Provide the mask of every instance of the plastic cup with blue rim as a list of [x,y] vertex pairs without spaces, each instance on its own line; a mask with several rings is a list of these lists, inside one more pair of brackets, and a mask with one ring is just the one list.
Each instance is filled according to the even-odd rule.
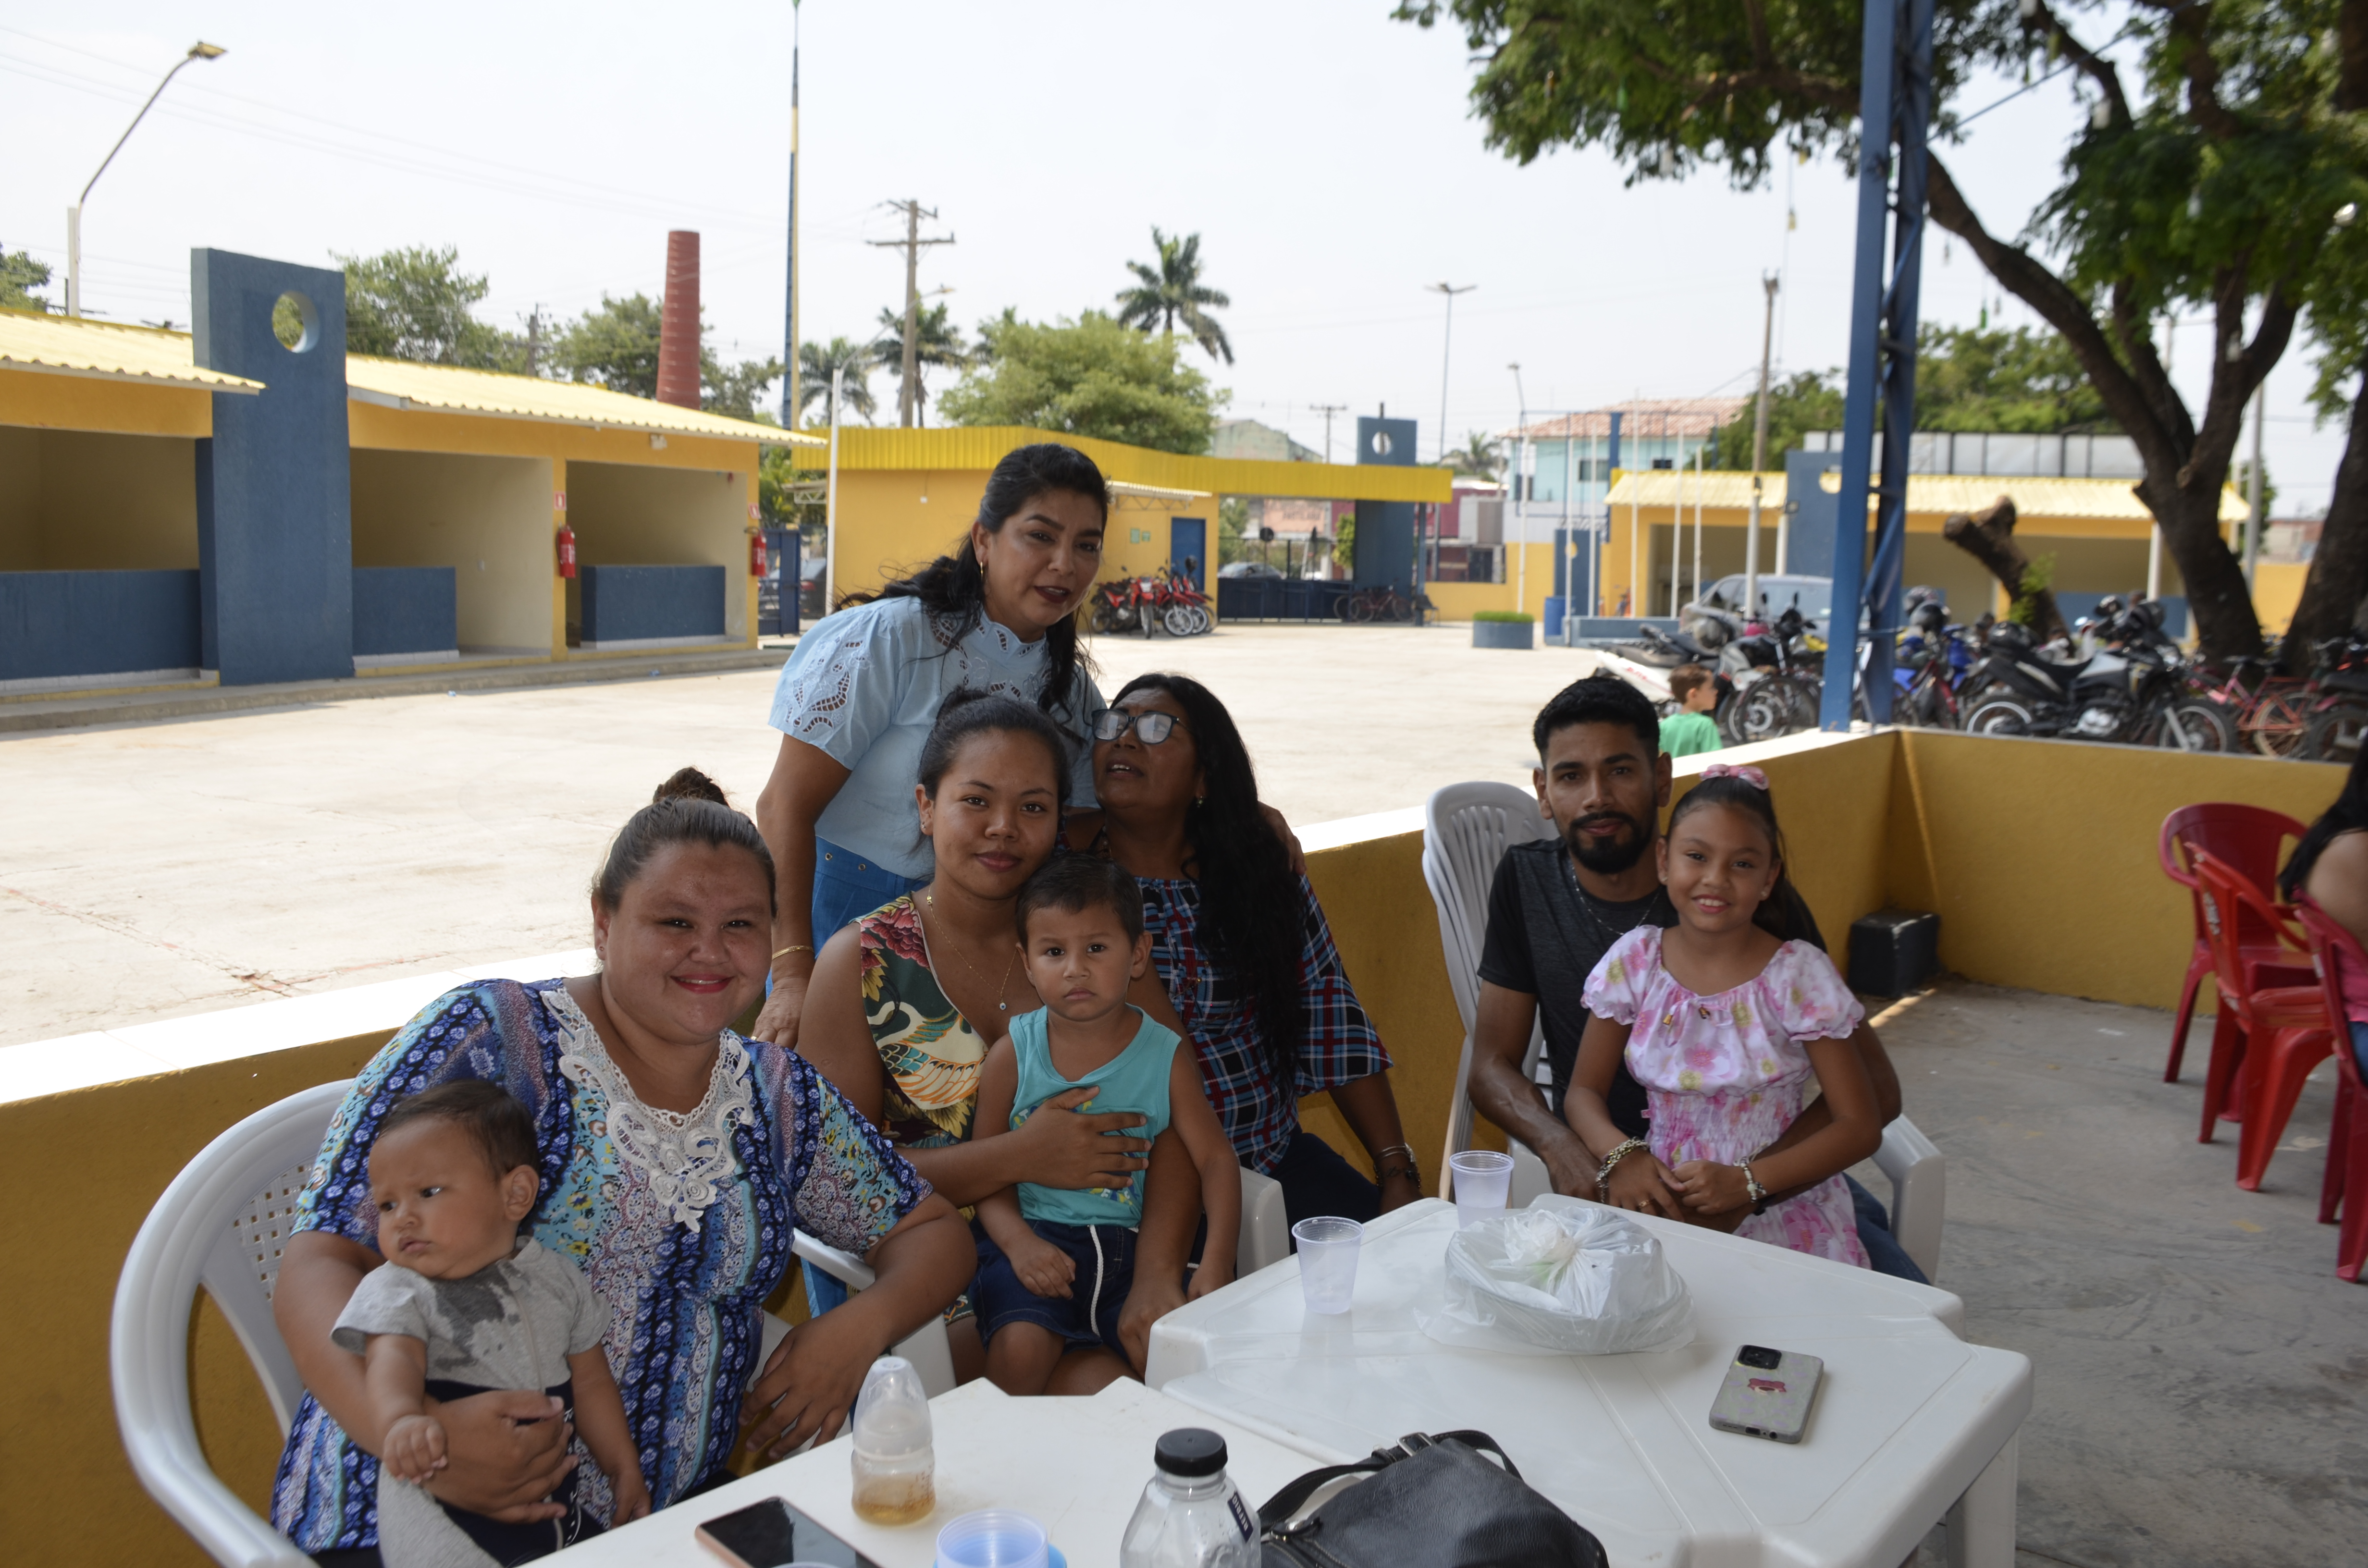
[[935,1568],[1050,1568],[1053,1555],[1044,1528],[1031,1517],[1013,1509],[988,1509],[962,1515],[949,1522],[938,1534]]

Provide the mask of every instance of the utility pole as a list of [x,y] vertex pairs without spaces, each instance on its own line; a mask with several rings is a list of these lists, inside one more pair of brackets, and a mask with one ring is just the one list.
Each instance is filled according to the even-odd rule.
[[800,413],[800,382],[797,251],[799,121],[800,0],[792,0],[793,23],[791,87],[790,110],[789,198],[785,321],[785,369],[780,421],[783,429],[795,430]]
[[1329,466],[1332,457],[1332,421],[1335,415],[1346,411],[1347,405],[1312,405],[1313,411],[1321,413],[1325,419],[1325,461]]
[[539,302],[530,311],[526,339],[527,372],[529,376],[539,376],[543,346],[541,338],[542,319]]
[[922,208],[916,199],[883,203],[905,212],[907,219],[907,236],[901,240],[865,242],[878,248],[904,248],[906,253],[905,301],[903,319],[900,399],[900,427],[911,427],[916,424],[917,366],[917,259],[920,250],[928,246],[956,243],[953,235],[924,239],[917,234],[920,222],[924,216],[935,222],[938,212]]
[[1448,461],[1449,445],[1448,426],[1449,370],[1452,342],[1452,301],[1457,295],[1474,290],[1477,285],[1455,286],[1443,282],[1425,286],[1426,290],[1441,293],[1446,299],[1445,334],[1442,349],[1441,411],[1440,427],[1439,460],[1443,464]]
[[1765,300],[1762,359],[1759,375],[1754,426],[1753,473],[1748,526],[1747,560],[1743,616],[1747,624],[1759,617],[1759,569],[1762,498],[1761,472],[1764,469],[1770,421],[1770,388],[1773,314],[1779,286],[1779,274],[1763,274]]
[[2243,568],[2249,596],[2253,589],[2260,550],[2266,520],[2262,514],[2264,494],[2263,448],[2266,380],[2256,390],[2253,415],[2252,451],[2248,483],[2248,515],[2243,556]]

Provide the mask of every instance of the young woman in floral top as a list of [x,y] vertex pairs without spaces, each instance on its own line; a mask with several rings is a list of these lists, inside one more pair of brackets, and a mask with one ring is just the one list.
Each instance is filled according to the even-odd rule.
[[[363,1275],[381,1265],[367,1163],[381,1120],[402,1098],[461,1078],[499,1082],[529,1109],[540,1151],[541,1192],[525,1233],[579,1268],[611,1314],[605,1342],[649,1490],[660,1508],[715,1483],[743,1437],[769,1456],[838,1429],[872,1360],[960,1295],[974,1268],[974,1247],[959,1217],[803,1060],[726,1027],[759,994],[770,926],[773,869],[759,834],[703,776],[685,768],[618,835],[592,893],[598,974],[528,984],[489,981],[447,994],[404,1028],[364,1069],[331,1124],[286,1248],[272,1306],[305,1387],[271,1498],[274,1522],[300,1549],[340,1568],[376,1563],[376,1459],[353,1434],[372,1432],[360,1357],[336,1347],[329,1332]],[[541,1390],[484,1393],[438,1406],[452,1462],[427,1489],[444,1503],[512,1522],[557,1513],[544,1499],[580,1455]],[[869,1258],[879,1282],[830,1321],[800,1326],[757,1370],[761,1305],[786,1273],[793,1228]],[[607,1483],[587,1464],[578,1490],[596,1518],[606,1519]]]
[[[1042,1006],[1022,967],[1013,909],[1020,887],[1053,853],[1070,769],[1062,731],[1037,708],[1003,695],[950,694],[918,761],[918,824],[933,847],[934,876],[924,885],[857,919],[826,943],[815,968],[798,1050],[880,1129],[942,1197],[963,1206],[1019,1181],[1075,1189],[1129,1186],[1146,1166],[1150,1141],[1129,1132],[1144,1119],[1134,1113],[1076,1113],[1092,1091],[1080,1088],[1050,1101],[1014,1134],[969,1142],[985,1048],[1018,1017]],[[1178,1306],[1199,1202],[1190,1171],[1155,1184],[1138,1246],[1137,1284],[1121,1331],[1133,1341],[1147,1337],[1154,1299]],[[969,1376],[984,1365],[974,1331],[960,1317],[951,1326],[958,1371]],[[810,1300],[821,1310],[840,1298],[808,1271]]]

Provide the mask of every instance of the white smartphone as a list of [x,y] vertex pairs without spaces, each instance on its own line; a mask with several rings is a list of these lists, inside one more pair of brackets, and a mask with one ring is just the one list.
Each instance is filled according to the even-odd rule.
[[1800,1443],[1822,1376],[1822,1360],[1816,1357],[1748,1345],[1740,1347],[1711,1410],[1710,1423],[1715,1429],[1789,1443]]

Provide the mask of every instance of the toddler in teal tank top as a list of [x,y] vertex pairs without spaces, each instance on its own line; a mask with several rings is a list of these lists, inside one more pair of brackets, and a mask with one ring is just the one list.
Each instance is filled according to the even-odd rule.
[[[1146,972],[1150,958],[1134,878],[1106,861],[1064,855],[1032,877],[1016,903],[1024,962],[1044,1007],[1016,1018],[982,1063],[973,1140],[1015,1130],[1053,1096],[1088,1086],[1096,1092],[1078,1112],[1135,1112],[1147,1119],[1133,1133],[1160,1144],[1179,1141],[1198,1169],[1208,1227],[1202,1259],[1187,1290],[1194,1299],[1230,1281],[1239,1230],[1240,1180],[1235,1155],[1203,1093],[1200,1067],[1178,1036],[1127,1002],[1128,984]],[[987,1376],[1008,1394],[1041,1394],[1067,1358],[1117,1359],[1108,1372],[1142,1374],[1117,1331],[1133,1280],[1134,1237],[1142,1218],[1147,1169],[1131,1186],[1071,1189],[1024,1182],[988,1196],[978,1203],[980,1267],[971,1293],[987,1353]]]

